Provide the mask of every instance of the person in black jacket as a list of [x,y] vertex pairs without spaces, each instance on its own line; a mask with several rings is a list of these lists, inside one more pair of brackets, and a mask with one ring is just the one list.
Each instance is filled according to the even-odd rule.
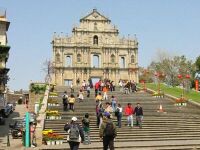
[[136,117],[136,126],[139,126],[141,129],[142,127],[143,113],[143,110],[141,106],[140,107],[140,103],[137,103],[137,107],[135,107],[135,112],[134,110]]
[[64,127],[64,130],[69,133],[67,140],[68,140],[69,144],[71,150],[78,150],[79,148],[80,142],[82,143],[84,140],[84,135],[83,130],[79,125],[77,122],[77,117],[72,117],[71,122],[70,124],[66,124]]

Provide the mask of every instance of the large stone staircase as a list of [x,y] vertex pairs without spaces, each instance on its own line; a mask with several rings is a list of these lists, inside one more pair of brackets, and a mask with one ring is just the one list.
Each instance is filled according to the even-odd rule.
[[[200,108],[189,105],[181,107],[177,107],[171,99],[165,98],[153,98],[150,94],[143,92],[132,93],[128,95],[122,94],[117,88],[117,91],[108,94],[109,96],[113,95],[117,97],[118,102],[122,104],[123,108],[127,105],[128,101],[134,105],[139,102],[143,108],[144,114],[143,128],[141,129],[137,127],[131,128],[126,126],[126,118],[127,117],[123,116],[122,121],[122,128],[118,129],[118,135],[115,141],[115,145],[116,149],[157,149],[177,149],[181,150],[190,149],[200,149]],[[63,111],[61,95],[66,88],[62,87],[56,89],[60,96],[60,106],[52,106],[48,109],[57,109],[62,115],[62,120],[45,120],[45,129],[52,129],[57,132],[65,136],[65,142],[63,145],[53,146],[43,146],[42,149],[69,149],[66,139],[67,133],[63,130],[65,123],[70,122],[72,116],[77,116],[80,124],[82,118],[86,112],[89,113],[91,122],[90,124],[91,130],[91,140],[92,144],[88,145],[80,144],[80,149],[102,149],[103,144],[99,139],[99,130],[96,124],[95,103],[94,96],[94,92],[92,89],[90,98],[85,97],[84,102],[78,103],[77,101],[75,104],[75,112]],[[165,112],[157,112],[161,103]],[[114,122],[116,122],[116,118],[114,118]]]

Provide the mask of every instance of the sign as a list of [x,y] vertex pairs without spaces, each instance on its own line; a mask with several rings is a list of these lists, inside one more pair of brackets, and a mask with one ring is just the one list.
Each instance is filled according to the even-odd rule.
[[195,87],[196,91],[199,91],[199,81],[197,80],[195,80]]

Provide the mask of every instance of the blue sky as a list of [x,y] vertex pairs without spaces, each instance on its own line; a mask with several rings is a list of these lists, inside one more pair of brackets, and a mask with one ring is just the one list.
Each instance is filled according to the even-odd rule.
[[51,58],[52,52],[51,43],[53,32],[68,34],[70,36],[73,25],[78,24],[81,17],[85,16],[92,11],[93,8],[97,8],[98,11],[111,19],[112,23],[118,27],[121,36],[127,37],[127,35],[134,36],[136,33],[139,43],[139,66],[147,66],[155,57],[157,49],[161,49],[177,55],[184,55],[189,59],[195,60],[195,59],[200,53],[200,1],[198,0],[126,0],[47,0],[33,0],[35,1],[20,0],[16,2],[16,0],[0,0],[0,8],[3,8],[7,10],[7,18],[11,23],[8,34],[9,45],[11,46],[10,55],[7,66],[10,70],[9,74],[10,78],[8,85],[12,90],[23,89],[27,89],[30,82],[30,80],[37,81],[44,81],[44,74],[42,70],[44,60]]

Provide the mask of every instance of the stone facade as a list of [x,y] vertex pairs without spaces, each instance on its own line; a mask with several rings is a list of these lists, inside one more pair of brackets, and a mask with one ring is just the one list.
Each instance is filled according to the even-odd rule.
[[120,38],[118,29],[113,25],[111,24],[111,20],[101,14],[95,9],[91,13],[84,17],[80,19],[80,23],[78,27],[74,27],[72,31],[71,37],[60,35],[55,34],[52,41],[53,51],[53,61],[55,69],[52,78],[52,82],[57,85],[70,85],[72,81],[75,86],[78,79],[81,81],[86,80],[86,81],[90,78],[92,79],[93,83],[100,79],[109,79],[117,83],[120,79],[127,80],[133,80],[138,82],[138,43],[136,38],[132,39],[128,38]]
[[7,74],[9,70],[6,66],[7,61],[9,56],[9,52],[10,46],[7,45],[7,33],[6,33],[8,30],[10,22],[7,21],[6,17],[6,13],[2,14],[0,14],[0,109],[4,107],[6,104],[6,87],[5,87],[7,83],[8,79],[8,75]]

